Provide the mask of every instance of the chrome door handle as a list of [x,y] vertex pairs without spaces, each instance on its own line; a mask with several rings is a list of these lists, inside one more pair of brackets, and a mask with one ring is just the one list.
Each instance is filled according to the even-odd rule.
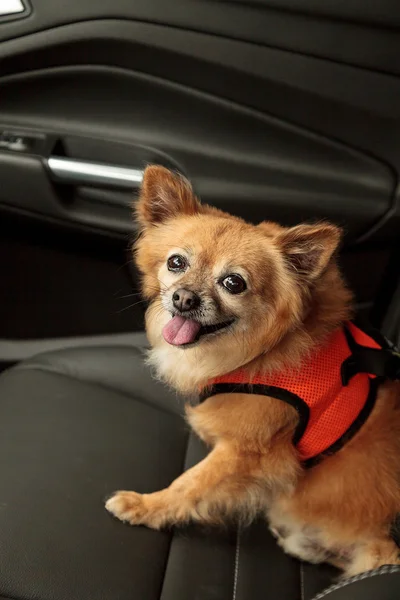
[[4,16],[9,15],[21,13],[25,11],[25,7],[22,0],[0,0],[0,16]]
[[51,177],[54,182],[73,185],[104,187],[114,187],[131,190],[139,187],[143,178],[143,170],[117,166],[104,163],[99,163],[61,157],[53,156],[44,161]]

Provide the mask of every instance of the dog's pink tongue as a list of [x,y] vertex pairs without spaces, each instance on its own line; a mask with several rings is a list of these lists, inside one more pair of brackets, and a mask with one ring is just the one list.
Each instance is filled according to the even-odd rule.
[[162,333],[164,338],[169,344],[177,346],[188,344],[194,342],[201,326],[200,323],[193,320],[187,319],[181,316],[174,316],[164,327]]

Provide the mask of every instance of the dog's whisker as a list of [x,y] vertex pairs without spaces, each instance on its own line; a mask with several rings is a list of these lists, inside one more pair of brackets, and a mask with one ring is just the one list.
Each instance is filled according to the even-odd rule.
[[117,312],[117,314],[119,314],[125,311],[133,308],[141,304],[145,304],[147,302],[144,300],[140,300],[121,309],[120,308]]
[[124,295],[122,296],[118,296],[118,298],[116,299],[120,300],[137,296],[141,296],[143,294],[140,292],[136,292],[138,293],[133,293]]

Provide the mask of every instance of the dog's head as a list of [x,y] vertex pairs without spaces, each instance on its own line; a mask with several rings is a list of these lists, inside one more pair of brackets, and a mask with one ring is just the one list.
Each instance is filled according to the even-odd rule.
[[162,376],[185,391],[215,376],[232,370],[271,350],[290,332],[299,327],[309,313],[314,289],[328,269],[340,238],[340,231],[334,226],[326,223],[285,228],[270,222],[253,225],[209,206],[202,206],[194,194],[188,181],[162,167],[151,166],[146,169],[136,215],[141,231],[136,247],[136,260],[143,277],[143,293],[150,303],[146,319],[148,337],[153,348],[152,361]]

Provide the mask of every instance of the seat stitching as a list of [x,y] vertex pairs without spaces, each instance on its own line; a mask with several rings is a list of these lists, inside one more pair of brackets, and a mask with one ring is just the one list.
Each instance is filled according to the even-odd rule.
[[384,575],[396,573],[400,573],[400,567],[396,565],[385,565],[377,569],[365,572],[347,579],[331,586],[316,596],[315,596],[313,600],[321,600],[327,596],[331,593],[349,585],[356,582],[379,575]]
[[[159,598],[162,600],[165,583],[167,577],[167,573],[170,560],[171,556],[171,552],[175,537],[175,533],[172,533],[169,539],[168,550],[165,562],[164,568],[164,572],[162,580],[160,593]],[[181,471],[184,472],[189,450],[190,442],[190,434],[188,434],[184,455],[183,458],[182,467]]]
[[232,600],[236,600],[237,594],[237,589],[239,569],[240,555],[241,533],[241,527],[239,524],[237,531],[236,543],[235,560],[234,578],[233,587],[233,593]]
[[301,596],[301,600],[305,600],[305,596],[304,579],[304,566],[302,562],[300,562],[300,586]]

